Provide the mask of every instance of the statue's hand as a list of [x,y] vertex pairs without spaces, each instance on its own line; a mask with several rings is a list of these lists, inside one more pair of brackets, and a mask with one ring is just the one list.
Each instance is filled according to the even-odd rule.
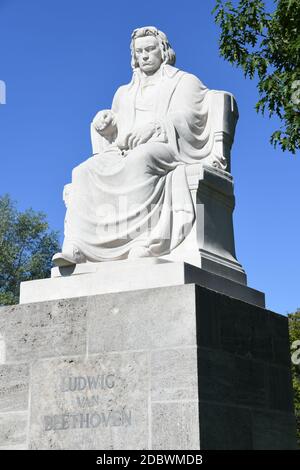
[[93,125],[96,131],[101,135],[106,138],[110,137],[115,133],[117,129],[116,122],[116,118],[114,114],[111,110],[103,110],[99,112],[98,112],[93,120]]
[[141,127],[136,129],[128,135],[127,140],[127,144],[129,149],[132,149],[144,143],[148,142],[157,130],[155,122],[151,122]]

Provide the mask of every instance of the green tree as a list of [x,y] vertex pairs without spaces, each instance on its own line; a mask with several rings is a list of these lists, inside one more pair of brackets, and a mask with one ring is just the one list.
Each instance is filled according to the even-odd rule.
[[277,115],[281,121],[280,128],[271,135],[271,142],[275,147],[278,143],[283,151],[287,150],[293,153],[300,148],[300,0],[274,0],[274,11],[268,12],[264,1],[256,0],[240,0],[235,2],[223,0],[216,0],[216,5],[213,11],[215,21],[221,28],[219,47],[221,56],[234,65],[242,68],[245,76],[251,78],[258,77],[258,84],[259,100],[256,104],[256,110],[263,113],[268,110],[269,116]]
[[296,418],[297,426],[297,434],[298,444],[300,447],[300,308],[296,312],[288,315],[289,323],[289,329],[290,339],[292,358],[292,375],[294,394],[294,402]]
[[40,212],[36,212],[31,209],[21,212],[18,211],[15,204],[7,194],[0,198],[0,305],[5,305],[18,303],[20,282],[35,279],[44,278],[49,276],[51,267],[51,258],[54,252],[59,251],[58,234],[50,230],[44,214]]

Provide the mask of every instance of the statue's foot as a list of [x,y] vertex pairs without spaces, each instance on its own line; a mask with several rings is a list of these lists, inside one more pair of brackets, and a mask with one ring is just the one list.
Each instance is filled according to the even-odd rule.
[[139,247],[135,247],[131,249],[128,255],[128,259],[134,259],[139,258],[150,257],[151,255],[150,250],[147,248],[141,246]]
[[52,261],[55,266],[61,267],[65,266],[69,266],[86,262],[86,258],[85,257],[80,250],[74,248],[71,250],[66,251],[58,253],[57,253],[52,257]]

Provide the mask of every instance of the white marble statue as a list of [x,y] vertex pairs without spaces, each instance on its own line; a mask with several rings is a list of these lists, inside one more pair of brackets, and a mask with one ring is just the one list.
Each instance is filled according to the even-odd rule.
[[98,112],[91,125],[93,156],[75,168],[72,174],[72,184],[67,186],[65,197],[67,201],[67,210],[65,224],[65,236],[62,252],[54,255],[53,261],[58,267],[89,261],[95,262],[140,257],[156,257],[166,255],[176,248],[190,234],[195,218],[195,210],[187,180],[186,170],[190,165],[201,162],[208,166],[225,170],[227,162],[225,153],[229,154],[236,120],[230,124],[227,134],[228,145],[223,138],[221,150],[217,151],[218,135],[224,135],[222,128],[218,134],[216,127],[217,113],[212,112],[213,93],[195,76],[175,68],[175,54],[170,45],[165,34],[154,27],[143,27],[133,31],[131,45],[133,75],[130,83],[119,88],[114,97],[111,109]]

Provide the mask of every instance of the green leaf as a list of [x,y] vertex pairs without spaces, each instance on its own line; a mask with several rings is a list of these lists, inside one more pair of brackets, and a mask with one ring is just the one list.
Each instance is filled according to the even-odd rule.
[[257,111],[263,113],[267,110],[270,117],[275,113],[281,121],[281,131],[276,131],[271,137],[271,142],[274,146],[279,145],[283,151],[288,151],[293,153],[300,148],[300,123],[299,110],[292,100],[292,85],[296,80],[300,80],[300,0],[275,0],[273,11],[267,11],[265,2],[258,0],[243,0],[232,2],[221,0],[217,0],[214,11],[215,21],[219,25],[221,30],[219,44],[220,55],[227,61],[241,69],[246,77],[257,80],[257,86],[259,97],[255,107]]
[[18,302],[20,282],[27,280],[49,277],[50,273],[52,255],[59,250],[58,234],[50,230],[44,214],[30,209],[23,212],[18,211],[15,203],[7,194],[0,198],[0,305],[6,305]]

